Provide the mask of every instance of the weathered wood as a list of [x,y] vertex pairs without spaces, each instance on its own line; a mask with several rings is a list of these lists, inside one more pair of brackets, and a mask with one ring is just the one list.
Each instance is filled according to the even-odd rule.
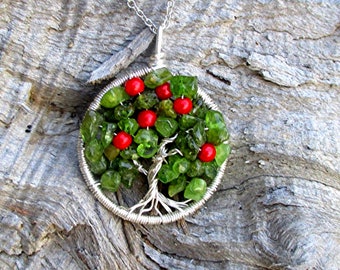
[[95,83],[99,82],[103,80],[112,78],[117,73],[123,69],[127,68],[140,54],[147,50],[149,46],[155,35],[146,27],[141,33],[137,35],[133,41],[125,48],[112,56],[91,73],[90,80],[89,78],[88,83]]
[[[165,33],[164,48],[167,63],[173,70],[198,75],[201,87],[219,104],[227,118],[232,140],[233,151],[225,177],[219,190],[205,206],[193,216],[186,219],[186,225],[141,226],[125,222],[112,215],[95,200],[85,185],[79,171],[76,150],[79,121],[87,105],[101,86],[86,86],[91,73],[114,54],[121,52],[145,27],[122,1],[13,1],[5,0],[0,3],[0,108],[0,263],[1,269],[287,269],[340,269],[340,168],[339,164],[340,142],[340,76],[339,23],[340,5],[338,1],[176,1],[173,23]],[[165,7],[165,1],[141,0],[140,4],[157,23]],[[135,59],[133,66],[147,62],[151,49]]]

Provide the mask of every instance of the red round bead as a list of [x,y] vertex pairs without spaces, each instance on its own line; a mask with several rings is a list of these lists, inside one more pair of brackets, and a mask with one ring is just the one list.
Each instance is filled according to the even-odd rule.
[[127,94],[131,96],[135,96],[139,94],[144,91],[145,87],[143,80],[137,77],[135,77],[126,81],[125,86],[125,90]]
[[210,143],[205,143],[201,148],[199,153],[198,154],[198,158],[203,162],[208,162],[213,161],[216,155],[216,150],[214,145]]
[[137,121],[140,127],[145,128],[154,126],[157,119],[157,115],[154,111],[150,110],[144,110],[139,113],[137,117]]
[[123,131],[119,131],[113,138],[113,140],[112,142],[115,147],[121,150],[123,150],[129,147],[131,144],[133,140],[131,135]]
[[158,98],[162,100],[168,99],[168,98],[172,97],[172,93],[170,87],[170,83],[167,82],[157,87],[156,87],[155,91]]
[[174,102],[173,107],[176,113],[181,114],[188,114],[192,110],[193,104],[190,98],[186,97],[182,97],[184,98],[177,98]]

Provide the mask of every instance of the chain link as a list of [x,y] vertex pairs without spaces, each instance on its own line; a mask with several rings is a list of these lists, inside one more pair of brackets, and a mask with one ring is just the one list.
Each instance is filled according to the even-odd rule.
[[[151,19],[146,16],[144,12],[140,9],[135,0],[127,0],[127,3],[128,7],[135,11],[135,12],[138,17],[142,19],[145,24],[153,33],[157,34],[158,28]],[[167,5],[166,11],[166,15],[163,22],[160,26],[164,29],[168,27],[170,23],[173,11],[174,5],[174,0],[168,0]]]

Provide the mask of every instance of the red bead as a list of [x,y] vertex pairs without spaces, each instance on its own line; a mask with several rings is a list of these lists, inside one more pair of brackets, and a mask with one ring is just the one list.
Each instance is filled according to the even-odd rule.
[[155,91],[158,98],[162,100],[168,99],[168,98],[172,97],[172,93],[170,87],[170,83],[167,82],[157,87],[156,87]]
[[137,77],[135,77],[126,81],[125,86],[125,90],[127,94],[131,96],[135,96],[139,94],[144,91],[145,87],[143,80]]
[[131,145],[132,141],[132,136],[129,134],[123,131],[119,131],[117,135],[113,137],[113,141],[112,142],[115,147],[121,150],[123,150],[127,148]]
[[154,111],[150,110],[145,110],[143,111],[142,111],[138,114],[137,121],[140,127],[145,128],[154,126],[157,119],[157,115]]
[[216,150],[214,145],[210,143],[205,143],[201,148],[199,153],[198,154],[198,158],[203,162],[208,162],[213,161],[216,155]]
[[191,111],[193,106],[192,102],[190,98],[185,97],[183,98],[177,98],[174,102],[173,107],[176,113],[181,114],[187,114]]

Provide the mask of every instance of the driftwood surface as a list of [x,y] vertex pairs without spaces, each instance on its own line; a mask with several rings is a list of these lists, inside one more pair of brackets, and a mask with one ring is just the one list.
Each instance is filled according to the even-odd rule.
[[[82,179],[78,164],[76,147],[80,120],[89,103],[107,81],[95,86],[86,84],[92,72],[113,55],[122,51],[146,28],[122,0],[75,0],[67,1],[1,0],[0,6],[0,202],[0,269],[334,269],[340,269],[340,97],[340,43],[339,33],[340,1],[260,1],[198,0],[176,1],[173,22],[164,34],[165,63],[174,71],[197,75],[201,86],[220,106],[228,121],[233,151],[229,160],[227,172],[219,189],[203,208],[182,223],[156,226],[142,226],[123,221],[110,213],[96,201]],[[157,24],[164,14],[165,1],[141,0],[137,2]],[[151,49],[134,59],[132,66],[148,63]]]

